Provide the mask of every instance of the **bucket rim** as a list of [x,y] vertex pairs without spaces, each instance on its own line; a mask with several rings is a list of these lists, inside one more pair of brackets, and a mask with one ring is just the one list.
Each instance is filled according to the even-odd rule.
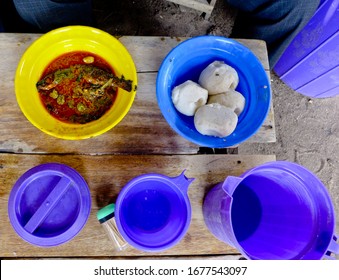
[[[335,210],[330,194],[328,190],[322,181],[312,172],[305,167],[299,164],[294,162],[282,161],[271,161],[260,165],[248,170],[239,176],[243,181],[246,178],[263,169],[272,168],[279,169],[291,174],[297,179],[303,181],[304,179],[298,173],[291,170],[291,167],[300,170],[300,172],[304,172],[314,180],[318,184],[317,187],[321,186],[320,192],[325,201],[326,205],[329,209],[329,212],[331,217],[326,217],[327,221],[330,218],[330,224],[327,229],[331,231],[331,235],[326,242],[326,250],[319,254],[319,259],[323,259],[326,254],[334,236],[336,236],[335,228],[336,224]],[[231,241],[235,243],[234,245],[244,256],[250,259],[258,259],[250,256],[243,248],[239,243],[236,236]],[[301,254],[299,254],[300,258],[298,259],[309,259],[308,256],[316,244],[316,242],[314,238],[312,246],[305,247],[305,251]],[[233,224],[231,221],[230,225],[230,229],[234,232]],[[233,203],[233,198],[230,203],[230,209],[232,209]],[[317,213],[318,217],[320,215]],[[319,188],[316,189],[319,191]]]

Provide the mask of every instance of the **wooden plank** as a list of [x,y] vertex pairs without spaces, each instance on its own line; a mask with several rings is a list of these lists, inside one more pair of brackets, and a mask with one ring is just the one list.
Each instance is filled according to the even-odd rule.
[[[209,189],[229,175],[238,176],[248,169],[269,161],[274,161],[276,156],[204,155],[174,156],[146,155],[115,155],[95,156],[73,155],[36,155],[0,154],[0,177],[3,181],[0,185],[0,257],[10,258],[15,257],[95,257],[140,256],[165,256],[232,255],[238,253],[235,249],[215,238],[208,230],[203,220],[202,208],[203,198]],[[187,177],[195,179],[189,188],[189,196],[192,208],[192,219],[190,227],[184,238],[180,243],[168,250],[154,254],[144,252],[131,248],[123,252],[113,251],[110,242],[103,229],[96,219],[97,210],[114,201],[122,187],[135,176],[152,172],[159,173],[172,177],[178,176],[185,168]],[[22,240],[15,232],[10,224],[7,212],[7,205],[10,192],[17,179],[26,171],[35,166],[47,162],[57,162],[66,164],[76,169],[86,180],[90,188],[92,199],[92,210],[88,222],[80,233],[70,241],[60,246],[45,248],[34,246]]]
[[167,1],[187,7],[205,13],[205,19],[208,19],[210,16],[214,8],[216,1],[217,0],[212,0],[208,2],[207,0],[167,0]]
[[[131,153],[170,154],[174,153],[181,154],[194,154],[198,151],[198,146],[186,140],[174,132],[163,117],[156,103],[155,90],[154,84],[156,77],[156,73],[139,74],[139,84],[137,96],[130,111],[124,119],[114,128],[102,135],[94,138],[77,141],[71,141],[59,139],[50,136],[42,132],[29,123],[20,110],[16,102],[15,95],[12,88],[10,94],[1,94],[0,99],[0,112],[2,117],[0,123],[0,151],[6,152],[25,153],[76,153],[97,154],[120,153]],[[0,76],[1,85],[5,84]]]
[[[118,38],[125,46],[131,54],[135,63],[138,72],[143,72],[158,71],[161,64],[166,55],[175,47],[179,44],[190,38],[188,37],[165,37],[143,36],[125,36]],[[242,39],[233,39],[249,48],[257,57],[263,65],[265,70],[269,70],[269,65],[266,42],[262,40]],[[36,34],[31,36],[37,36]]]
[[[135,61],[138,72],[138,90],[135,101],[130,111],[124,119],[114,128],[102,135],[94,138],[80,141],[70,141],[58,139],[45,134],[33,126],[23,115],[16,101],[14,89],[14,81],[15,71],[20,58],[29,45],[41,35],[37,34],[14,34],[2,33],[0,37],[0,52],[3,60],[0,66],[0,112],[1,116],[0,125],[0,151],[4,152],[27,153],[74,153],[97,154],[130,153],[139,154],[143,153],[154,154],[195,154],[200,147],[186,140],[172,130],[163,117],[157,104],[155,90],[156,75],[162,61],[169,51],[178,44],[188,38],[150,37],[120,37],[121,41],[130,52]],[[273,109],[271,105],[271,112],[264,124],[257,134],[250,138],[248,142],[275,142],[275,135]],[[264,63],[267,55],[263,41],[240,40],[244,44],[253,49],[258,58]]]
[[[123,36],[118,38],[128,50],[133,58],[138,72],[157,72],[165,56],[176,46],[180,43],[190,38],[188,37],[171,37],[149,36]],[[17,65],[24,51],[37,39],[42,35],[40,34],[32,34],[22,33],[18,34],[10,33],[0,33],[0,49],[3,59],[0,70],[4,71],[5,75],[11,75],[10,81],[14,79],[14,73]],[[265,70],[269,70],[269,66],[267,52],[266,44],[263,40],[241,39],[234,39],[247,47],[256,55],[263,65]]]
[[258,40],[240,39],[234,39],[237,41],[250,49],[256,56],[262,64],[265,70],[268,71],[270,70],[269,65],[268,55],[266,42],[262,40]]
[[214,7],[215,2],[214,0],[212,4],[214,5],[210,5],[207,0],[167,0],[167,1],[187,7],[203,12],[210,14],[211,14],[212,11]]

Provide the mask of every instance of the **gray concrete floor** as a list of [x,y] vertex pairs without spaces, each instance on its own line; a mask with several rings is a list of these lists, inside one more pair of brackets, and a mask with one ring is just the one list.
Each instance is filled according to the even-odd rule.
[[[317,175],[329,191],[334,205],[337,219],[336,230],[339,234],[339,105],[339,96],[325,99],[311,99],[292,90],[286,85],[272,72],[271,77],[277,139],[276,143],[262,144],[240,144],[239,153],[244,154],[275,154],[278,160],[284,160],[299,163]],[[94,0],[94,11],[97,27],[115,35],[174,36],[197,36],[211,33],[228,37],[231,32],[236,14],[235,10],[225,4],[223,0],[218,0],[210,18],[207,20],[197,11],[179,6],[165,0],[122,1]]]

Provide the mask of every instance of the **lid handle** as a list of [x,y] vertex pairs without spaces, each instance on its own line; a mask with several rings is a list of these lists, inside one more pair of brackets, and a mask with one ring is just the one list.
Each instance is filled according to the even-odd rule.
[[57,184],[33,215],[26,224],[24,228],[30,233],[33,233],[39,226],[44,220],[62,197],[68,189],[71,184],[71,180],[69,178],[65,177],[61,177],[61,178]]

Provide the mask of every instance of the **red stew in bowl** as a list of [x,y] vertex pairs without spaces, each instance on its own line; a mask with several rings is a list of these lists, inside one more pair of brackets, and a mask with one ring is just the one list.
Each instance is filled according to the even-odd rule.
[[113,70],[107,62],[102,58],[92,53],[80,51],[63,54],[48,65],[36,85],[39,92],[40,98],[44,106],[51,115],[57,119],[64,122],[82,124],[90,122],[98,119],[110,109],[116,97],[118,84],[114,83],[118,78],[115,75]]

